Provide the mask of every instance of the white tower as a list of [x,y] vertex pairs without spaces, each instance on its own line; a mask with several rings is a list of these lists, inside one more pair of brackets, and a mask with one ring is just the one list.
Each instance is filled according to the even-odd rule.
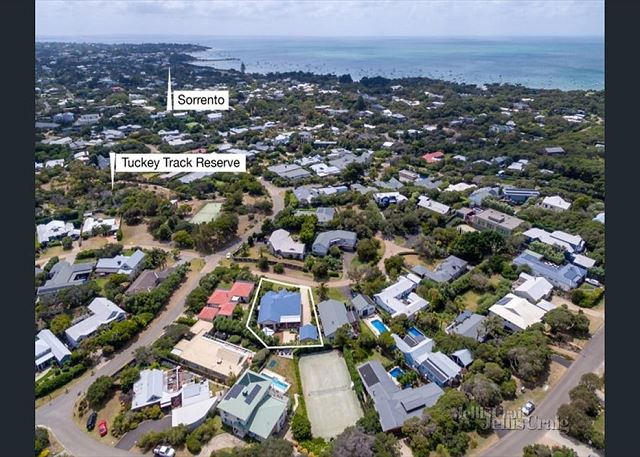
[[168,76],[167,95],[167,105],[166,109],[168,112],[173,110],[172,109],[172,88],[171,77],[170,68],[169,66],[168,72]]

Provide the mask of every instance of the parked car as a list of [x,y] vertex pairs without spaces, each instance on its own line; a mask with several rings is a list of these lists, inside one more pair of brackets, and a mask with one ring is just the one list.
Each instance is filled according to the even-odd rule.
[[600,282],[594,279],[591,278],[587,278],[586,277],[585,282],[596,287],[598,287],[600,286]]
[[225,259],[230,259],[232,258],[232,254],[231,252],[227,252],[225,257],[227,258]]
[[98,424],[98,430],[101,437],[103,437],[107,435],[108,431],[106,420],[101,420]]
[[526,416],[528,416],[534,411],[535,407],[534,403],[530,401],[527,401],[523,406],[521,409],[522,413]]
[[162,457],[174,457],[175,455],[175,451],[172,447],[168,446],[157,446],[153,451],[155,456]]
[[93,411],[89,416],[86,423],[86,427],[88,431],[92,431],[95,427],[97,418],[97,412]]

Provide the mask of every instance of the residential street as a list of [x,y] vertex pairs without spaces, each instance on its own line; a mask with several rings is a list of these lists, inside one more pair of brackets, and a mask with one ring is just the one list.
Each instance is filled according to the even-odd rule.
[[[94,368],[94,374],[68,385],[68,393],[62,394],[51,401],[36,409],[35,424],[48,427],[66,450],[75,457],[116,457],[130,455],[136,455],[126,451],[110,447],[99,442],[93,438],[83,430],[78,430],[72,419],[75,402],[80,399],[87,389],[98,376],[111,376],[131,361],[133,352],[138,348],[149,345],[161,336],[165,327],[177,319],[183,311],[186,298],[190,291],[196,287],[203,276],[213,270],[225,256],[226,252],[236,250],[253,233],[260,228],[255,227],[244,234],[241,239],[222,251],[205,257],[205,265],[199,274],[192,274],[173,295],[165,308],[149,325],[128,348],[118,353],[110,360],[98,368]],[[264,181],[265,187],[272,197],[274,210],[274,214],[280,211],[284,206],[283,191]]]
[[[554,420],[558,408],[561,404],[569,402],[569,391],[578,384],[581,376],[586,373],[595,372],[604,364],[604,346],[605,334],[603,325],[594,335],[584,348],[579,357],[575,360],[559,382],[547,395],[532,415],[542,420]],[[497,456],[504,457],[521,457],[523,447],[540,441],[547,433],[548,429],[531,430],[511,430],[494,445],[484,451],[481,455],[489,457]]]

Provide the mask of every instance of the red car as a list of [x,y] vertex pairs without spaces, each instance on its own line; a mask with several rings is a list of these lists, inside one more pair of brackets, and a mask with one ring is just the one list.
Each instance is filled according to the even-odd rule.
[[108,431],[106,420],[101,420],[98,424],[98,430],[101,437],[103,437],[107,435]]

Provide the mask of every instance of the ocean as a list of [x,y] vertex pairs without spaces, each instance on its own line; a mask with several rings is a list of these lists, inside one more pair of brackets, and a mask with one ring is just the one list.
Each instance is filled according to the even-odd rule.
[[[599,90],[604,88],[604,37],[441,38],[427,37],[359,38],[223,37],[194,37],[119,37],[84,39],[78,41],[121,42],[173,42],[198,44],[212,48],[192,55],[196,58],[213,60],[196,64],[221,68],[239,68],[242,61],[247,72],[263,73],[293,71],[303,71],[316,73],[349,74],[354,80],[376,76],[391,78],[419,76],[473,84],[504,83],[519,84],[529,87],[568,90]],[[68,38],[55,41],[77,41]]]

